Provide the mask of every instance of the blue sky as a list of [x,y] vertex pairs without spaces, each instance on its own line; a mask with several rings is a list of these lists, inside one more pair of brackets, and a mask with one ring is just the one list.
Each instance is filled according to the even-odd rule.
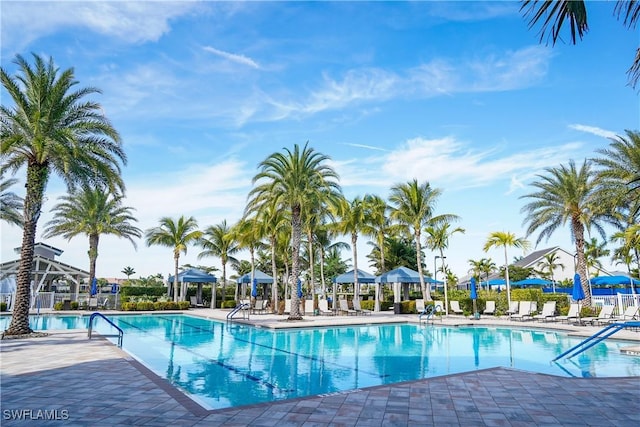
[[[458,277],[469,271],[468,260],[489,256],[500,266],[504,258],[500,250],[481,251],[490,231],[508,231],[524,236],[521,196],[532,190],[528,185],[544,168],[590,157],[609,144],[607,137],[640,127],[638,93],[627,86],[626,74],[639,41],[638,31],[629,31],[613,17],[613,2],[589,2],[590,32],[577,46],[561,42],[554,47],[538,43],[537,29],[529,30],[516,2],[206,2],[58,2],[2,1],[1,6],[1,66],[13,74],[15,55],[50,54],[61,69],[74,67],[79,85],[99,87],[104,93],[96,98],[121,134],[129,161],[123,173],[127,186],[127,205],[134,207],[142,230],[155,226],[161,216],[194,215],[202,228],[225,219],[231,223],[240,218],[257,164],[272,153],[305,142],[331,158],[346,197],[374,193],[386,198],[392,185],[416,178],[443,190],[436,212],[458,214],[467,233],[452,236],[446,260]],[[137,252],[128,241],[106,236],[101,239],[97,270],[98,277],[121,277],[124,266],[134,267],[137,277],[172,271],[172,250],[138,243]],[[50,239],[46,242],[65,251],[59,260],[88,270],[88,239],[78,236],[72,240]],[[16,259],[13,249],[21,244],[21,230],[2,224],[2,260]],[[50,180],[38,238],[58,196],[65,192],[60,180]],[[537,248],[559,245],[573,252],[568,225]],[[196,260],[199,248],[191,247],[180,263],[220,265],[218,259]],[[368,269],[366,237],[361,237],[359,267]],[[433,270],[433,254],[427,251],[427,266]],[[512,249],[509,258],[523,252]]]

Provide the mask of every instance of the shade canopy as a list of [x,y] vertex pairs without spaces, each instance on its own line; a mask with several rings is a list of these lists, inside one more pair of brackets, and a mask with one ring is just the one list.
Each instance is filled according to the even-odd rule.
[[[260,270],[254,270],[254,277],[257,281],[258,284],[273,284],[273,277],[268,275]],[[237,279],[237,283],[243,283],[247,284],[251,283],[251,273],[247,273]]]
[[506,280],[504,279],[492,279],[487,282],[484,283],[487,284],[491,286],[500,285],[506,285]]
[[419,273],[406,267],[400,267],[385,273],[379,276],[375,277],[375,283],[420,283]]
[[[216,277],[201,270],[195,269],[190,269],[182,272],[178,274],[178,282],[187,283],[216,283],[217,281]],[[173,276],[169,276],[168,281],[173,283],[174,279]]]
[[631,285],[632,283],[636,286],[640,285],[640,280],[632,278],[629,276],[617,275],[619,276],[603,276],[595,277],[591,279],[591,284],[596,286],[609,285]]
[[551,281],[539,278],[528,278],[526,279],[510,283],[513,285],[520,286],[526,285],[531,286],[542,286],[551,285],[552,283]]
[[[333,282],[340,284],[349,284],[354,283],[354,269],[344,273],[334,278]],[[358,279],[358,283],[374,283],[375,279],[375,276],[367,272],[357,269]]]

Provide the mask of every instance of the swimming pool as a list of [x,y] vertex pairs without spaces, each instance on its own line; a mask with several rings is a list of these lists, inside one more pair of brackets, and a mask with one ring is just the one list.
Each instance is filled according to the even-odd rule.
[[[500,366],[564,376],[640,376],[640,358],[621,354],[619,348],[633,343],[612,340],[601,343],[573,359],[556,364],[549,363],[553,358],[580,341],[563,333],[538,330],[473,327],[420,326],[409,324],[374,325],[283,330],[271,330],[183,315],[168,315],[155,314],[108,316],[125,331],[123,349],[158,375],[165,378],[207,409],[217,409],[341,391]],[[88,316],[40,316],[32,318],[31,326],[34,330],[87,328]],[[103,319],[96,319],[95,327],[98,332],[111,333],[110,327]],[[6,329],[9,318],[1,318],[0,328]]]

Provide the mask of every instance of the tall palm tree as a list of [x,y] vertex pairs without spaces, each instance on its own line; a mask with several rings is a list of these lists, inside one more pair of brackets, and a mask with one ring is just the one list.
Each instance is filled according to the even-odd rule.
[[424,279],[422,264],[422,256],[421,235],[423,227],[430,225],[435,225],[447,221],[451,221],[456,219],[455,215],[444,215],[434,216],[436,202],[441,193],[440,189],[432,188],[428,182],[421,184],[415,179],[414,180],[403,184],[398,184],[392,187],[389,199],[392,205],[391,218],[395,220],[404,227],[407,232],[414,237],[416,252],[416,258],[422,293],[425,300],[431,301],[430,287],[426,286]]
[[[523,0],[521,10],[528,19],[530,29],[539,23],[541,24],[540,41],[551,40],[553,46],[560,37],[563,25],[567,22],[570,27],[570,39],[574,45],[579,37],[581,40],[588,30],[587,11],[587,2],[583,0],[558,0],[554,1],[542,0]],[[640,17],[640,2],[633,0],[617,0],[613,11],[619,21],[622,17],[625,26],[631,29],[635,27]],[[635,60],[627,72],[629,78],[629,83],[634,89],[640,78],[640,47],[636,52]]]
[[3,167],[0,171],[0,220],[13,225],[22,226],[22,216],[21,212],[23,208],[23,200],[14,193],[7,190],[17,182],[17,179],[12,178],[4,179],[4,173],[5,171]]
[[505,265],[505,278],[506,282],[508,306],[510,307],[511,303],[510,285],[507,248],[512,247],[521,248],[526,250],[529,246],[529,242],[523,238],[516,238],[515,234],[510,232],[491,232],[482,250],[486,252],[490,249],[496,247],[504,247]]
[[548,276],[552,282],[552,290],[555,294],[555,287],[554,272],[558,267],[564,271],[565,267],[563,263],[559,263],[560,257],[556,251],[544,255],[541,261],[537,264],[541,269],[543,271],[548,271]]
[[[145,237],[147,246],[156,245],[173,248],[174,263],[173,298],[174,302],[178,302],[178,296],[179,292],[178,287],[179,258],[181,253],[186,254],[188,245],[199,241],[202,236],[202,232],[198,230],[198,224],[195,218],[182,216],[176,220],[169,217],[163,217],[159,220],[160,225],[146,230]],[[181,300],[185,300],[186,296],[186,284],[183,283],[180,295]]]
[[391,226],[387,213],[389,207],[384,199],[377,195],[367,194],[364,198],[366,209],[366,216],[368,223],[365,224],[364,233],[374,238],[378,247],[382,250],[379,251],[380,261],[380,273],[385,272],[385,251],[382,249],[385,242],[385,238],[388,234]]
[[11,335],[31,333],[29,326],[30,286],[37,223],[40,216],[47,183],[53,173],[62,179],[70,190],[81,184],[89,184],[123,192],[124,184],[121,178],[120,164],[127,164],[119,134],[104,115],[100,104],[87,98],[101,92],[93,87],[77,88],[73,69],[59,70],[50,57],[48,61],[34,54],[34,66],[30,65],[20,54],[14,61],[19,69],[18,74],[11,76],[4,69],[0,69],[0,79],[5,90],[13,102],[13,107],[0,106],[0,149],[4,169],[11,171],[26,169],[26,191],[23,208],[23,234],[17,278],[16,298],[10,325],[4,334]]
[[[222,302],[225,302],[226,292],[226,267],[228,262],[238,262],[232,255],[238,252],[239,248],[232,234],[232,229],[227,223],[225,218],[221,223],[211,226],[205,228],[199,241],[199,243],[203,250],[198,256],[198,260],[205,257],[216,257],[220,258],[222,266]],[[211,308],[216,308],[216,300],[215,283],[212,287],[212,293]]]
[[536,244],[546,237],[547,239],[561,226],[569,222],[571,235],[575,243],[577,262],[577,272],[580,276],[582,285],[585,292],[585,305],[591,306],[591,295],[589,290],[584,249],[585,243],[584,232],[594,227],[604,239],[605,235],[600,222],[603,216],[595,196],[596,188],[595,174],[589,161],[585,160],[581,167],[577,168],[574,162],[570,160],[569,165],[546,168],[544,175],[537,175],[538,180],[530,184],[537,190],[532,193],[520,197],[532,200],[520,210],[526,214],[525,222],[528,222],[527,235],[540,231]]
[[[236,223],[231,232],[240,249],[248,249],[250,254],[251,276],[251,284],[255,276],[255,254],[256,250],[264,248],[262,241],[264,228],[259,219],[255,215],[251,216],[246,216]],[[236,286],[236,300],[239,300],[237,293],[238,289]],[[243,293],[242,298],[246,297]],[[243,284],[243,290],[245,288]]]
[[[434,225],[430,225],[425,228],[426,238],[426,244],[429,249],[433,251],[438,251],[441,261],[441,271],[446,272],[445,263],[444,250],[449,246],[449,238],[456,233],[465,233],[465,229],[458,227],[451,229],[451,223],[447,221]],[[448,281],[445,281],[444,289],[445,297],[445,313],[448,314]],[[460,217],[454,216],[456,219]]]
[[593,159],[594,164],[601,168],[597,173],[597,178],[600,186],[599,193],[603,205],[607,211],[618,211],[622,209],[629,209],[633,217],[640,211],[640,131],[626,130],[626,137],[620,136],[611,139],[611,145],[607,148],[595,151],[602,156]]
[[52,209],[55,217],[45,225],[44,238],[61,236],[69,240],[78,235],[86,235],[89,239],[89,284],[96,276],[96,263],[98,255],[99,240],[101,235],[112,235],[129,240],[136,249],[137,245],[133,237],[140,238],[142,234],[141,230],[132,224],[138,220],[132,214],[133,208],[123,205],[123,196],[111,194],[107,189],[82,187],[72,191],[68,194],[59,198],[61,202],[55,205]]
[[485,274],[486,284],[486,290],[490,290],[490,287],[488,283],[489,281],[489,276],[498,269],[496,265],[492,260],[491,258],[482,258],[480,261],[480,270]]
[[299,308],[299,299],[295,287],[300,274],[300,247],[302,230],[301,217],[302,210],[310,200],[319,200],[315,195],[320,192],[326,195],[340,193],[340,187],[337,181],[338,175],[327,163],[329,157],[314,150],[306,145],[301,149],[296,143],[292,151],[285,148],[284,153],[277,152],[272,154],[259,164],[259,172],[253,177],[253,183],[257,184],[249,194],[248,209],[252,210],[256,207],[273,201],[283,209],[289,210],[291,221],[291,248],[292,252],[291,293],[292,306],[289,319],[298,320],[302,318]]
[[135,274],[136,273],[134,269],[135,268],[133,268],[129,266],[125,266],[121,272],[127,276],[127,280],[129,280],[131,275]]
[[470,259],[467,261],[471,267],[468,272],[474,277],[476,277],[481,283],[482,263],[484,259],[478,260]]
[[335,214],[336,221],[334,224],[335,229],[338,233],[350,236],[353,257],[354,279],[354,299],[359,299],[359,290],[357,254],[357,243],[358,235],[364,228],[368,220],[367,215],[367,208],[366,203],[361,197],[355,197],[352,201],[348,201],[346,198],[342,198],[336,207]]

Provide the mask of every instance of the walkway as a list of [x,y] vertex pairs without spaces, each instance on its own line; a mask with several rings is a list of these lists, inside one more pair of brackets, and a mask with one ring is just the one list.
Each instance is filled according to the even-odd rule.
[[[1,425],[6,426],[40,425],[79,426],[113,426],[117,425],[174,426],[337,426],[443,425],[452,426],[640,426],[640,381],[636,378],[564,378],[499,368],[325,395],[216,411],[205,410],[109,342],[102,339],[87,341],[85,331],[52,332],[48,337],[0,341],[1,383]],[[51,421],[33,421],[46,416],[59,418]]]

